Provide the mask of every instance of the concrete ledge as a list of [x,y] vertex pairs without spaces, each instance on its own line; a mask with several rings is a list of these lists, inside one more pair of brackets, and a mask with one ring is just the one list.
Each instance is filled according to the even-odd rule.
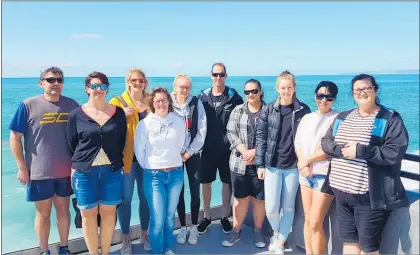
[[[72,253],[80,253],[84,252],[88,250],[85,241],[83,237],[80,238],[69,240],[68,246]],[[5,255],[39,255],[40,253],[39,247],[31,248],[15,252],[5,253]],[[222,206],[211,207],[210,212],[213,218],[214,219],[218,219],[222,218],[223,212]],[[136,239],[140,238],[140,234],[141,230],[140,225],[134,225],[130,227],[131,238]],[[113,234],[112,245],[114,245],[122,242],[122,235],[120,229],[116,229]],[[57,255],[59,243],[56,243],[49,246],[52,255]],[[177,215],[176,217],[176,222],[175,229],[180,228],[180,223]],[[191,222],[191,215],[187,212],[186,219],[186,223]],[[203,211],[200,211],[199,216],[200,220],[203,216]]]

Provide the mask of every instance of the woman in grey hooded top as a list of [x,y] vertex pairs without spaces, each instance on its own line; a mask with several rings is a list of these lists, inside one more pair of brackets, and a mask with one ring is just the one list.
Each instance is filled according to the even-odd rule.
[[191,95],[191,80],[186,74],[178,74],[174,80],[174,90],[171,95],[173,100],[173,104],[174,112],[178,113],[185,121],[186,128],[185,151],[182,155],[182,159],[188,175],[191,201],[191,217],[192,225],[188,230],[186,227],[184,193],[184,188],[182,189],[177,210],[181,225],[181,229],[176,240],[179,244],[183,244],[188,240],[189,244],[193,245],[197,243],[199,235],[197,228],[199,210],[200,208],[200,183],[199,179],[200,165],[200,153],[205,140],[207,129],[206,116],[203,104],[197,97]]

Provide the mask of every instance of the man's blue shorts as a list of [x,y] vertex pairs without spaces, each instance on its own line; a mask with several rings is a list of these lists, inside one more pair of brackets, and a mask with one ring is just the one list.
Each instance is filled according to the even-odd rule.
[[39,180],[30,180],[29,184],[27,187],[27,195],[26,197],[27,201],[34,202],[49,199],[56,195],[60,197],[67,197],[73,194],[73,191],[71,186],[70,177],[66,177],[62,178],[53,179]]

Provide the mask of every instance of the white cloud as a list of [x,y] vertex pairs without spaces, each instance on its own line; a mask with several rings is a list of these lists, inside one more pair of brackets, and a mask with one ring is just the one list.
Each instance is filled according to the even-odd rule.
[[174,68],[178,68],[184,66],[184,62],[180,61],[182,62],[177,62],[173,64],[173,66]]
[[102,37],[102,35],[93,33],[73,33],[69,35],[69,39],[75,39],[73,40],[82,39],[101,39]]

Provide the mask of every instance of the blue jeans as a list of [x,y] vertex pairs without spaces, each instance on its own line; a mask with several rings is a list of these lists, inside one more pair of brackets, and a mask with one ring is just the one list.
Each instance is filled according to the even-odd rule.
[[326,177],[325,175],[316,175],[309,177],[305,177],[300,174],[299,175],[299,181],[300,185],[303,185],[308,187],[314,190],[321,191],[321,189],[325,181]]
[[[299,185],[299,173],[297,168],[285,170],[269,167],[265,169],[264,185],[265,201],[265,205],[267,218],[274,232],[279,232],[279,240],[283,242],[286,241],[291,229],[293,223],[295,206],[295,199]],[[280,220],[280,208],[283,214]]]
[[152,254],[162,254],[168,250],[171,250],[175,252],[176,244],[175,238],[173,232],[175,224],[175,214],[184,180],[184,174],[182,166],[168,172],[149,169],[144,169],[144,189],[150,212],[150,220],[149,237],[152,250]]
[[148,229],[149,225],[149,219],[150,217],[149,210],[144,192],[143,183],[143,170],[137,161],[133,163],[129,174],[124,174],[123,191],[123,199],[118,210],[118,219],[120,224],[121,230],[123,234],[129,234],[130,227],[131,211],[131,205],[134,189],[135,180],[137,182],[137,192],[139,199],[139,206],[138,211],[141,225],[141,229],[144,231]]
[[90,171],[86,173],[78,171],[75,172],[72,179],[72,185],[77,201],[77,205],[80,210],[86,210],[91,209],[101,204],[112,206],[115,206],[121,203],[122,197],[123,174],[121,169],[113,171],[110,165],[91,166]]

